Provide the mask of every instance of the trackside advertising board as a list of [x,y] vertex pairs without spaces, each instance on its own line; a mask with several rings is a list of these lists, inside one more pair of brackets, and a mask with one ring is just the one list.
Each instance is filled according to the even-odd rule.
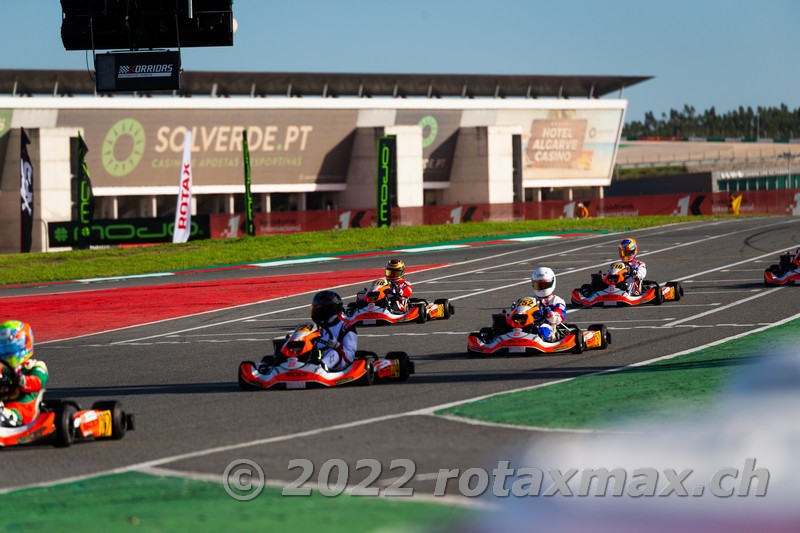
[[384,136],[379,139],[378,146],[377,183],[377,227],[387,227],[392,225],[392,208],[396,203],[397,170],[396,172],[397,157],[396,136]]
[[482,155],[478,147],[457,146],[460,129],[487,126],[517,126],[521,133],[522,178],[526,187],[600,185],[609,183],[624,113],[624,100],[605,107],[565,107],[565,101],[551,103],[541,100],[531,104],[542,108],[464,109],[392,109],[393,101],[387,100],[385,109],[378,110],[353,107],[307,108],[245,108],[217,109],[174,106],[166,109],[134,108],[58,109],[56,127],[81,127],[88,144],[101,146],[87,155],[95,188],[171,186],[174,174],[180,168],[182,151],[187,130],[192,134],[192,159],[196,173],[195,186],[240,185],[244,167],[242,138],[246,128],[253,185],[317,185],[346,183],[357,129],[395,125],[417,125],[422,133],[423,178],[425,182],[448,182],[456,157],[469,160]]

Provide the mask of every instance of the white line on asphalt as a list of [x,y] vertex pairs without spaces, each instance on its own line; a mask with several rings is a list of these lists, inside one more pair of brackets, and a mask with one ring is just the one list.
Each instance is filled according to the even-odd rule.
[[431,416],[468,425],[483,426],[506,429],[511,429],[524,431],[541,432],[573,433],[586,434],[600,433],[605,434],[632,434],[637,432],[629,431],[588,429],[576,428],[555,428],[536,426],[527,426],[504,423],[498,423],[449,415],[441,415],[429,414],[425,416]]
[[[385,496],[382,492],[377,497],[397,501],[424,503],[433,503],[441,505],[449,505],[477,509],[498,509],[497,504],[491,504],[481,499],[449,495],[437,496],[415,492],[412,496],[406,497]],[[145,467],[134,470],[137,472],[158,477],[172,477],[188,479],[203,482],[221,484],[223,480],[223,475],[192,471],[187,471],[158,467]],[[263,485],[272,488],[285,489],[293,480],[284,480],[266,479]],[[434,480],[438,479],[439,472],[416,475],[406,482]],[[388,480],[383,479],[375,482],[376,486],[388,486],[403,478],[395,478]],[[301,488],[318,489],[318,484],[309,482],[297,486]],[[356,486],[346,485],[343,492],[349,495]]]
[[[781,248],[781,249],[763,254],[752,258],[740,261],[727,265],[711,269],[695,274],[679,278],[674,281],[683,281],[709,273],[719,271],[730,267],[748,263],[766,257],[770,256],[774,256],[781,253],[786,248]],[[800,245],[796,244],[793,246],[800,246]],[[747,280],[738,280],[741,281],[749,281]]]
[[768,295],[781,289],[784,287],[775,287],[775,288],[755,294],[749,297],[737,300],[727,305],[707,311],[665,324],[664,327],[670,327],[690,321],[734,307],[755,299]]

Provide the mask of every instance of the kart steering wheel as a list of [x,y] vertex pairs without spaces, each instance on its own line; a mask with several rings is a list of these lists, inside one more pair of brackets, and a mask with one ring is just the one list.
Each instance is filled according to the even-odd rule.
[[18,384],[18,377],[11,366],[4,360],[0,360],[0,394],[4,394],[15,388]]

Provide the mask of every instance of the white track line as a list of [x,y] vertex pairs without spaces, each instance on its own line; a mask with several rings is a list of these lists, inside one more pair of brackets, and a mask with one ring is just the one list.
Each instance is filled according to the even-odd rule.
[[[432,415],[437,411],[503,395],[542,388],[594,375],[606,374],[670,359],[722,344],[726,342],[776,327],[800,318],[800,313],[771,324],[699,346],[671,354],[627,365],[572,377],[484,395],[405,412],[385,415],[287,434],[220,446],[178,454],[107,470],[49,481],[12,487],[0,488],[0,494],[36,487],[42,487],[74,482],[94,477],[151,468],[179,461],[230,451],[288,441],[295,439],[314,436],[334,431],[350,429],[370,424],[390,421],[409,416]],[[461,418],[450,416],[451,420]],[[525,431],[525,427],[520,427],[520,431]],[[468,424],[471,419],[465,419]]]
[[[482,499],[448,495],[436,496],[416,492],[411,496],[387,496],[382,492],[376,497],[393,501],[399,501],[417,503],[431,503],[463,507],[475,509],[496,509],[497,505],[488,503]],[[202,472],[178,470],[160,467],[143,467],[134,471],[145,474],[160,477],[174,477],[210,483],[222,484],[224,477],[220,474],[211,474]],[[264,485],[272,488],[285,489],[291,480],[278,481],[266,479]],[[436,480],[439,476],[439,472],[434,473],[414,475],[409,482],[414,480],[419,481]],[[373,485],[380,486],[387,486],[402,478],[391,478],[393,479],[376,480]],[[319,484],[310,482],[298,486],[304,488],[317,489]],[[350,494],[356,485],[345,485],[344,494]]]
[[747,298],[740,299],[721,307],[717,307],[713,309],[665,324],[661,327],[673,327],[676,325],[695,320],[702,317],[722,311],[747,302],[773,293],[783,288],[783,285],[772,289],[761,292]]

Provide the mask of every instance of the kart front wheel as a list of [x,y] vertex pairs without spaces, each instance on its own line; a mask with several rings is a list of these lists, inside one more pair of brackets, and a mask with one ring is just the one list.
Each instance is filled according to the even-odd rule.
[[611,334],[605,325],[601,324],[592,324],[587,329],[591,331],[596,331],[600,332],[601,336],[601,343],[598,349],[605,349],[611,342]]
[[386,356],[386,360],[398,361],[399,373],[398,381],[406,381],[414,371],[414,366],[406,352],[389,352]]
[[443,312],[442,318],[449,319],[454,313],[454,307],[450,304],[448,299],[435,299],[434,304],[442,306]]
[[684,290],[679,282],[666,282],[665,286],[674,288],[674,295],[671,301],[679,301],[683,296]]
[[114,440],[122,439],[125,435],[128,429],[128,417],[122,409],[121,404],[117,401],[100,401],[92,405],[92,409],[100,411],[111,411],[112,431],[110,438]]
[[75,433],[73,423],[74,416],[77,412],[76,408],[71,404],[66,402],[58,405],[55,411],[55,423],[56,427],[55,436],[55,446],[60,447],[69,447],[74,441]]

